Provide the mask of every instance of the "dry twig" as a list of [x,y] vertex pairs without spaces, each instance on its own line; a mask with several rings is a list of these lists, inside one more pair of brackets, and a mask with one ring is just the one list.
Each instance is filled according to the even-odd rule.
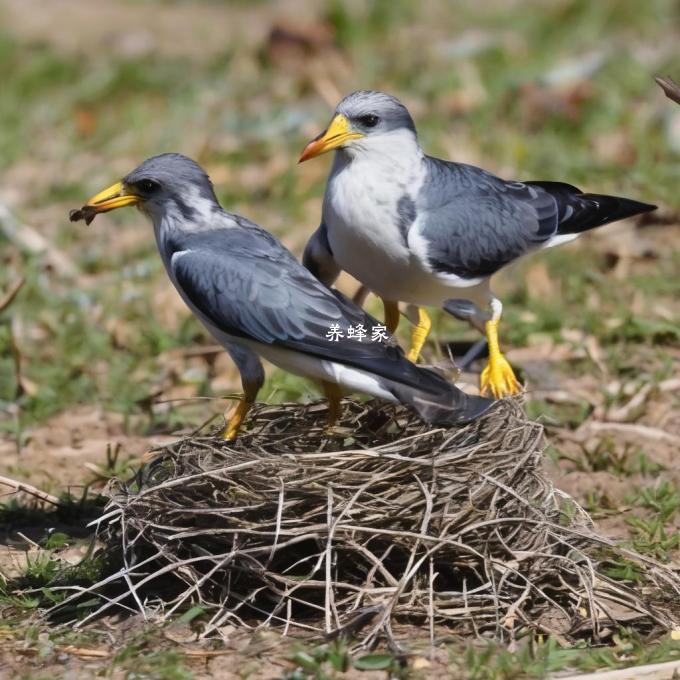
[[1,476],[0,477],[0,485],[12,487],[15,492],[21,492],[26,493],[47,503],[56,506],[61,506],[62,504],[58,498],[27,483]]
[[[123,551],[122,567],[93,588],[78,589],[59,607],[63,609],[83,595],[100,595],[101,605],[78,625],[121,607],[142,611],[149,617],[166,618],[180,606],[199,605],[211,615],[203,634],[217,634],[222,626],[279,626],[282,630],[327,637],[351,631],[364,647],[382,643],[404,649],[395,632],[403,622],[419,625],[433,638],[442,625],[461,633],[492,635],[509,641],[527,629],[569,638],[607,639],[622,620],[644,632],[672,629],[675,616],[665,603],[680,593],[680,578],[664,566],[621,549],[593,532],[588,516],[572,499],[553,488],[542,473],[543,427],[526,419],[520,402],[507,400],[478,422],[461,429],[431,429],[401,408],[381,409],[348,402],[346,422],[352,438],[330,441],[323,436],[324,412],[321,406],[258,406],[253,429],[233,445],[208,436],[189,438],[156,452],[156,459],[139,472],[135,485],[114,484],[109,505],[100,523],[101,538],[113,551]],[[624,558],[635,562],[641,574],[639,587],[609,578],[606,563]]]

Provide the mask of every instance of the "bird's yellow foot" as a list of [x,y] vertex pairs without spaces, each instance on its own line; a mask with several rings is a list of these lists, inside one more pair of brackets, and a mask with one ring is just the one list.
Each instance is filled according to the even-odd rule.
[[416,362],[420,354],[430,332],[432,323],[426,311],[422,308],[418,308],[418,321],[412,333],[411,343],[411,347],[407,355],[408,361]]
[[239,429],[248,412],[252,406],[253,402],[248,401],[243,397],[239,402],[232,416],[228,419],[227,424],[223,433],[223,439],[226,441],[232,441],[237,438]]
[[519,393],[522,388],[510,365],[501,352],[498,337],[499,318],[495,318],[486,322],[485,327],[489,352],[489,360],[480,377],[480,391],[482,395],[490,395],[497,399]]
[[517,379],[510,365],[504,356],[500,354],[490,356],[488,364],[481,373],[480,382],[480,391],[482,395],[490,395],[497,399],[500,399],[521,392],[522,386]]

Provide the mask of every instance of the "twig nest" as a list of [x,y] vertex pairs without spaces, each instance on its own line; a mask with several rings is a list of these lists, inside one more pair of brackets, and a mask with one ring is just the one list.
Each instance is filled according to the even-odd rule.
[[[298,631],[326,635],[349,632],[368,647],[382,640],[398,646],[395,624],[415,624],[433,639],[442,625],[459,633],[511,638],[527,628],[569,640],[581,637],[602,641],[623,622],[646,633],[674,627],[671,598],[680,592],[680,579],[668,568],[619,548],[593,532],[588,515],[566,495],[554,489],[543,473],[543,427],[527,419],[519,400],[506,400],[477,422],[461,429],[432,429],[403,409],[346,403],[345,433],[331,439],[323,434],[324,405],[258,406],[252,430],[233,444],[206,435],[185,439],[159,451],[131,485],[116,484],[105,514],[103,541],[121,556],[120,570],[87,592],[106,596],[92,617],[121,606],[167,617],[190,605],[201,605],[209,614],[205,635],[226,626],[276,626],[288,634]],[[613,562],[625,560],[634,566],[637,582],[616,581],[608,573]]]

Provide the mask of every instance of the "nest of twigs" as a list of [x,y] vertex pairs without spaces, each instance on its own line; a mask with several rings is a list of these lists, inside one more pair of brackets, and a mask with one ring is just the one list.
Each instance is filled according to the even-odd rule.
[[[100,604],[85,621],[120,607],[154,617],[168,617],[194,604],[207,611],[206,636],[226,625],[278,627],[285,633],[302,632],[327,636],[348,633],[368,647],[381,640],[398,646],[395,623],[415,624],[432,637],[442,624],[459,633],[511,638],[528,629],[573,639],[603,640],[625,624],[645,634],[674,627],[680,578],[664,566],[620,548],[596,534],[586,513],[569,497],[552,486],[543,474],[543,428],[527,419],[519,401],[505,401],[476,423],[460,429],[432,429],[400,407],[384,408],[347,402],[343,424],[348,435],[328,439],[323,432],[325,406],[259,406],[251,430],[232,445],[211,436],[192,437],[157,451],[155,459],[141,470],[134,484],[115,484],[100,526],[100,538],[119,558],[119,569],[86,592],[101,596]],[[634,581],[615,579],[621,564],[629,565]]]

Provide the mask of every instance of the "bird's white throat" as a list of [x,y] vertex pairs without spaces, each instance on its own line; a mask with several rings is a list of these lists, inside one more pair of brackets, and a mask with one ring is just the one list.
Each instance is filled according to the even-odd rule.
[[330,176],[324,200],[323,217],[327,227],[329,241],[333,254],[340,266],[374,290],[378,284],[395,285],[395,280],[412,259],[405,237],[415,217],[416,200],[425,176],[424,158],[416,137],[411,131],[404,129],[355,141],[352,156],[343,151],[337,154]]
[[[355,141],[345,149],[340,150],[336,153],[325,197],[324,211],[327,207],[344,222],[363,222],[396,211],[399,200],[406,195],[414,201],[424,176],[423,153],[414,134],[405,128],[373,137],[369,136]],[[370,214],[378,207],[378,214]]]
[[379,164],[399,165],[402,169],[420,161],[423,157],[423,153],[415,133],[411,130],[404,128],[394,130],[378,134],[369,134],[354,140],[335,155],[350,161],[357,160],[372,161]]

